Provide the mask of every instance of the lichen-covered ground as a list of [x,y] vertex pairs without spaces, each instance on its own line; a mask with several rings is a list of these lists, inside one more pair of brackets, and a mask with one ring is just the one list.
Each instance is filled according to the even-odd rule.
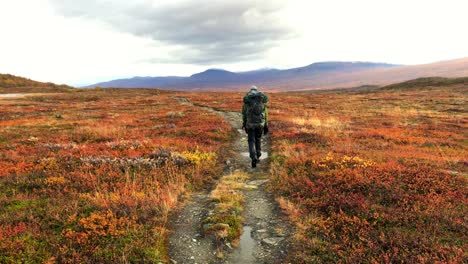
[[[186,93],[144,89],[64,90],[38,96],[9,96],[0,98],[0,263],[7,263],[168,263],[176,259],[173,238],[179,224],[188,223],[187,239],[176,240],[180,249],[194,247],[206,240],[207,249],[198,253],[210,255],[210,261],[234,263],[263,262],[318,263],[400,263],[467,262],[468,220],[467,157],[467,111],[468,87],[464,80],[434,83],[429,79],[382,88],[319,92],[271,93],[269,106],[271,135],[265,148],[268,156],[255,171],[249,168],[249,160],[241,153],[247,150],[245,136],[239,128],[242,93]],[[198,257],[190,252],[189,263]]]

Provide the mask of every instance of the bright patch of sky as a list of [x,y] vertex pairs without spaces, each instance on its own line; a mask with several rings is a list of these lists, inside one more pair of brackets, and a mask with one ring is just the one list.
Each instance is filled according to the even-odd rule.
[[421,64],[464,57],[468,57],[468,33],[466,35],[468,0],[395,0],[391,1],[375,0],[290,0],[286,1],[272,0],[203,1],[199,0],[81,0],[1,0],[0,5],[0,73],[9,73],[41,81],[82,85],[119,78],[138,76],[165,76],[170,75],[185,76],[211,68],[222,68],[233,71],[243,71],[261,68],[285,68],[302,66],[321,61],[364,61],[403,64]]

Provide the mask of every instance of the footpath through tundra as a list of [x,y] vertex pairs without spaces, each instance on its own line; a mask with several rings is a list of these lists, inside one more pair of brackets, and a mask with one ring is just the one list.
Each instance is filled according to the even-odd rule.
[[179,101],[183,104],[199,107],[207,111],[214,112],[224,117],[232,127],[235,133],[231,149],[226,150],[225,167],[224,174],[215,188],[209,193],[200,193],[194,194],[184,207],[174,217],[172,229],[173,231],[169,238],[169,252],[172,263],[280,263],[285,258],[289,242],[290,227],[286,221],[281,218],[281,212],[271,194],[267,192],[266,187],[268,180],[268,161],[269,141],[268,137],[262,142],[263,146],[262,160],[256,169],[251,169],[249,159],[246,153],[247,138],[241,127],[241,115],[237,112],[223,111],[190,102],[186,98],[178,97]]

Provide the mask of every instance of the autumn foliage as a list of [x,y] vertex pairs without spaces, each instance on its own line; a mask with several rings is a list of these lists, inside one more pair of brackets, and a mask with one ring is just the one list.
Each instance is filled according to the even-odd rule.
[[[215,113],[184,103],[181,97],[187,98],[196,105],[206,105],[222,110],[241,111],[242,93],[180,93],[155,90],[98,89],[5,100],[0,102],[0,263],[89,263],[152,262],[167,261],[167,239],[170,215],[183,197],[194,190],[210,186],[220,175],[220,165],[231,138],[231,128],[226,121]],[[467,86],[462,82],[426,83],[416,85],[412,83],[371,90],[288,93],[272,93],[269,105],[271,140],[270,167],[270,189],[295,227],[288,261],[294,263],[467,263],[468,213],[466,117]],[[215,196],[220,200],[217,209],[221,219],[207,219],[208,224],[229,222],[225,213],[238,210],[236,197]],[[221,237],[229,236],[227,225],[211,225],[221,229],[205,230]]]
[[[294,243],[290,252],[290,263],[466,263],[467,259],[468,210],[467,167],[468,148],[466,140],[467,121],[466,106],[468,88],[464,82],[433,82],[426,80],[390,86],[383,89],[300,93],[272,93],[270,104],[270,125],[272,150],[271,157],[271,191],[278,196],[278,202],[295,225]],[[196,95],[191,96],[192,101],[228,110],[239,110],[241,106],[240,95],[226,93],[213,103]]]
[[23,98],[0,100],[0,263],[122,263],[126,262],[155,263],[168,260],[167,247],[167,238],[170,226],[170,215],[184,197],[192,191],[210,186],[221,173],[219,151],[230,142],[231,128],[223,118],[214,113],[181,103],[177,94],[153,90],[82,90],[71,92]]
[[9,74],[0,74],[0,93],[6,92],[11,93],[39,92],[57,92],[72,91],[73,89],[72,87],[65,85],[59,85],[52,83],[46,83],[40,82],[17,76]]

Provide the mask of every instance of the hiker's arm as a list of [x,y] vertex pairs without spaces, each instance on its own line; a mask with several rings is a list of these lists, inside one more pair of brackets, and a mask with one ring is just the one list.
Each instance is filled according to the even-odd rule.
[[268,126],[268,108],[266,104],[269,100],[269,97],[265,94],[264,93],[264,97],[263,101],[265,105],[265,109],[264,113],[265,117],[265,126]]
[[246,123],[247,118],[246,111],[246,107],[245,102],[242,107],[242,115],[243,125],[247,124]]

